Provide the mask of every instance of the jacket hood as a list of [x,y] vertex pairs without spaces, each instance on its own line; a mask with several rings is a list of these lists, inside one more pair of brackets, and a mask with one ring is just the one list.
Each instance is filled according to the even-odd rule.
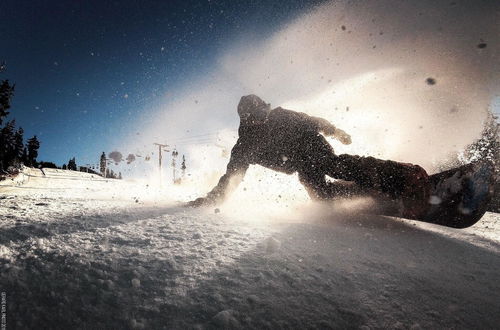
[[238,112],[240,119],[244,121],[247,120],[251,120],[256,121],[265,120],[270,110],[270,105],[263,101],[262,99],[255,95],[251,94],[252,95],[242,96],[238,105]]

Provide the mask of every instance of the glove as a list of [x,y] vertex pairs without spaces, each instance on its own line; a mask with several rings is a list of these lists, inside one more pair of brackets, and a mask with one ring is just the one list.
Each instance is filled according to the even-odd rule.
[[337,130],[334,126],[328,123],[328,125],[325,124],[321,129],[321,132],[326,136],[334,136]]
[[347,145],[351,144],[352,143],[350,135],[348,134],[344,131],[340,129],[336,129],[335,134],[334,132],[334,137],[342,143],[342,144]]

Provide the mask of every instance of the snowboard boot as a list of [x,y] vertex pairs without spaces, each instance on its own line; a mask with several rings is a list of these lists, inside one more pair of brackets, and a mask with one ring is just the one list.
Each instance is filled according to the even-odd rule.
[[401,163],[393,161],[381,161],[375,166],[377,174],[376,178],[381,191],[386,194],[392,199],[402,203],[401,217],[416,219],[424,215],[427,210],[430,192],[429,177],[424,169],[420,166],[407,163]]
[[403,203],[403,207],[402,216],[406,218],[419,219],[425,215],[429,205],[430,191],[429,176],[423,168],[417,165],[403,163],[401,172],[402,182],[400,196]]

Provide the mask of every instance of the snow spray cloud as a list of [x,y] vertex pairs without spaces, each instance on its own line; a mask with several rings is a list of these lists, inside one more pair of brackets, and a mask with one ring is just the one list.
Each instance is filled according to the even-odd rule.
[[[381,1],[335,1],[318,7],[290,22],[280,30],[249,44],[247,36],[241,35],[240,42],[223,53],[211,74],[187,86],[182,90],[167,94],[165,103],[151,119],[151,127],[138,143],[149,144],[154,140],[175,144],[178,137],[195,136],[208,132],[225,130],[221,144],[230,149],[236,138],[234,132],[238,125],[236,106],[241,96],[252,93],[259,95],[273,106],[282,106],[326,118],[353,135],[353,145],[344,146],[332,141],[335,151],[375,156],[420,164],[430,171],[479,136],[489,106],[495,94],[499,95],[500,32],[498,3],[494,1]],[[195,138],[177,144],[177,149],[186,155],[190,164],[189,169],[198,184],[198,194],[203,194],[199,184],[213,185],[224,169],[228,159],[223,157],[214,140]]]
[[114,161],[114,162],[117,166],[123,159],[123,158],[122,154],[118,151],[113,151],[108,154],[108,158]]
[[128,165],[129,164],[130,164],[136,160],[136,158],[134,154],[129,154],[126,159]]
[[234,74],[234,79],[272,103],[325,117],[353,134],[353,145],[348,148],[335,147],[340,151],[352,152],[417,163],[431,170],[433,163],[443,160],[478,137],[490,103],[499,90],[500,46],[499,5],[493,1],[464,2],[408,1],[355,1],[329,3],[305,15],[287,26],[257,47],[244,47],[227,55],[221,62],[225,70]]

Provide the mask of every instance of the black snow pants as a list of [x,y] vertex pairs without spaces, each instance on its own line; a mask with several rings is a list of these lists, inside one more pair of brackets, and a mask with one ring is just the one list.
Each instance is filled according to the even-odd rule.
[[417,165],[379,159],[372,157],[365,157],[347,154],[335,155],[334,150],[322,135],[308,141],[302,155],[297,169],[300,181],[306,189],[310,197],[315,200],[328,200],[336,195],[345,193],[345,185],[336,185],[326,180],[326,175],[332,178],[355,183],[360,189],[372,189],[385,194],[395,199],[400,198],[421,199],[426,198],[426,194],[428,182],[428,176],[424,169]]

